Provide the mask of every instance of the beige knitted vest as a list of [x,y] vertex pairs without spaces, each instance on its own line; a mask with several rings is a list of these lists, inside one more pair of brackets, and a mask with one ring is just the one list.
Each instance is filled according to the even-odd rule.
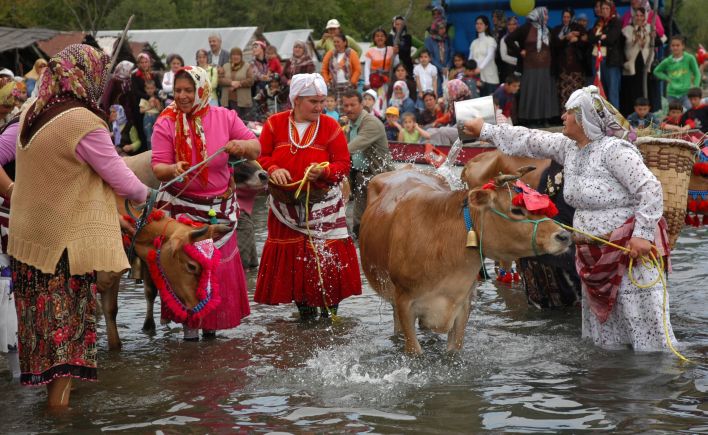
[[[17,260],[50,274],[55,272],[56,266],[63,252],[67,251],[71,275],[79,275],[95,271],[123,271],[129,267],[122,243],[114,192],[89,165],[80,161],[75,153],[77,144],[87,133],[99,129],[107,129],[106,124],[97,116],[87,109],[79,107],[66,110],[55,117],[43,126],[24,145],[19,139],[17,145],[15,186],[13,190],[9,230],[8,253]],[[25,111],[21,114],[20,125],[24,124]]]

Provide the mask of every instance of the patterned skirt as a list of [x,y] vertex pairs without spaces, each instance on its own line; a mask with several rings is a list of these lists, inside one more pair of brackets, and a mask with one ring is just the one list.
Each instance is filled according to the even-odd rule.
[[96,312],[95,277],[93,273],[79,276],[70,274],[67,252],[63,253],[53,274],[46,274],[31,266],[12,259],[11,264],[19,329],[18,333],[21,376],[21,383],[27,385],[40,385],[48,383],[59,377],[72,377],[88,380],[97,380]]
[[349,81],[341,83],[338,83],[335,85],[330,86],[330,92],[335,96],[337,103],[337,110],[340,114],[343,113],[343,107],[342,96],[348,91],[354,88]]
[[584,85],[585,81],[582,72],[560,72],[558,83],[561,112],[563,111],[566,103],[572,93],[576,90],[581,89]]

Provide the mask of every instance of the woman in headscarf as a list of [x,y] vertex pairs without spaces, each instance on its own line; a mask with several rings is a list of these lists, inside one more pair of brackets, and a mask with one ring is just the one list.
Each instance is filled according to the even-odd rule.
[[497,66],[495,62],[495,54],[497,50],[497,42],[494,37],[490,35],[490,23],[488,17],[481,15],[475,20],[475,26],[478,36],[470,45],[468,58],[476,61],[477,65],[476,75],[480,76],[482,83],[480,90],[480,96],[484,96],[491,95],[496,89],[500,83]]
[[11,80],[0,88],[0,128],[6,125],[12,118],[16,116],[19,111],[15,104],[16,99],[14,93],[17,82]]
[[446,89],[446,104],[447,110],[439,117],[434,122],[434,128],[428,129],[428,131],[431,135],[430,142],[436,145],[451,145],[459,138],[459,133],[456,124],[457,122],[455,114],[455,102],[467,100],[473,97],[468,86],[462,80],[456,79],[448,81]]
[[540,125],[547,126],[552,118],[559,117],[559,102],[556,84],[551,72],[552,58],[550,44],[550,32],[547,26],[548,18],[548,11],[544,6],[532,10],[527,16],[527,22],[506,38],[509,53],[519,58],[519,69],[523,69],[519,106],[519,119],[531,125]]
[[109,57],[91,46],[76,44],[69,46],[53,57],[37,83],[39,97],[22,112],[16,155],[17,176],[12,192],[8,252],[13,258],[11,263],[19,327],[21,382],[26,385],[47,385],[49,405],[65,407],[69,402],[72,378],[96,380],[97,374],[95,271],[121,272],[129,268],[122,241],[115,195],[142,203],[147,195],[147,189],[128,168],[116,152],[108,132],[107,116],[98,103],[108,76]]
[[388,107],[397,107],[401,115],[407,112],[415,114],[416,110],[415,104],[410,97],[410,93],[406,81],[400,80],[393,83],[393,94],[389,100]]
[[27,94],[32,95],[36,83],[44,69],[47,67],[47,61],[42,58],[38,58],[35,62],[32,69],[24,76],[26,82],[27,88]]
[[238,47],[233,47],[230,52],[230,62],[223,65],[223,72],[219,79],[219,84],[222,88],[221,97],[221,106],[236,111],[241,119],[245,119],[253,104],[252,88],[255,82],[253,71],[243,58],[243,51]]
[[217,94],[219,75],[219,68],[213,65],[208,62],[209,56],[209,52],[205,49],[199,49],[196,53],[196,64],[207,72],[209,81],[211,85],[211,90],[209,104],[212,106],[218,106]]
[[252,50],[253,60],[251,63],[252,72],[254,80],[254,85],[255,89],[251,92],[255,95],[260,91],[265,89],[270,79],[271,73],[269,70],[268,60],[266,56],[266,51],[267,45],[264,41],[256,40],[253,44],[251,50]]
[[411,52],[413,44],[412,36],[408,32],[406,21],[403,16],[395,16],[392,21],[392,26],[387,38],[386,45],[393,47],[394,52],[398,57],[398,62],[404,66],[409,75],[413,75],[413,62],[411,56]]
[[290,82],[293,76],[297,74],[309,74],[315,72],[315,65],[309,53],[307,44],[303,41],[298,40],[294,42],[291,57],[286,64],[284,70],[284,74],[285,84],[290,85]]
[[554,72],[558,79],[558,88],[560,107],[564,106],[566,101],[575,90],[582,88],[585,82],[585,76],[590,74],[586,70],[588,63],[589,46],[587,31],[574,21],[575,11],[571,8],[564,8],[562,15],[562,23],[551,31],[551,44],[553,48]]
[[[340,301],[350,296],[361,294],[361,282],[355,245],[348,233],[341,183],[349,174],[351,162],[346,140],[337,121],[321,112],[328,91],[323,78],[318,74],[298,74],[291,79],[290,98],[293,109],[273,115],[265,122],[260,138],[262,154],[258,161],[269,174],[271,194],[269,198],[268,236],[263,249],[254,298],[256,302],[268,304],[283,304],[296,303],[302,320],[314,320],[318,315],[319,306],[322,318],[336,313]],[[298,187],[292,185],[306,177],[311,194],[296,197],[292,194]],[[307,195],[310,199],[309,214],[305,216]]]
[[359,58],[356,52],[348,46],[347,36],[340,32],[332,37],[335,48],[326,53],[322,62],[321,74],[332,94],[334,94],[338,104],[338,112],[342,114],[342,95],[350,89],[356,89],[361,75],[361,66]]
[[[183,216],[198,222],[209,223],[218,223],[228,226],[229,232],[214,237],[215,246],[221,251],[221,262],[216,271],[221,299],[220,304],[198,323],[183,324],[185,340],[197,341],[200,327],[205,338],[215,338],[215,330],[235,328],[250,313],[245,276],[237,246],[236,233],[238,207],[235,195],[230,184],[231,173],[228,161],[230,156],[252,160],[259,156],[260,148],[258,141],[233,110],[208,105],[211,88],[206,71],[199,67],[186,66],[175,74],[174,102],[163,111],[154,126],[152,164],[154,174],[160,181],[169,181],[180,176],[191,167],[218,153],[212,160],[195,173],[190,174],[183,180],[172,185],[158,201],[159,205],[176,220]],[[176,318],[163,305],[163,317],[170,319]]]
[[616,107],[620,107],[620,89],[622,70],[624,63],[624,47],[621,23],[617,16],[615,4],[610,0],[602,0],[600,7],[600,16],[589,35],[589,40],[593,47],[592,51],[593,59],[593,74],[597,76],[596,64],[598,56],[601,55],[600,69],[602,85],[610,103]]
[[[409,91],[409,96],[415,103],[418,97],[416,81],[413,77],[402,63],[400,63],[394,66],[394,72],[393,79],[394,83],[397,81],[404,81],[406,84]],[[393,86],[388,88],[388,92],[386,96],[389,101],[393,95]]]
[[[665,221],[662,217],[663,201],[661,184],[645,165],[638,149],[629,141],[636,137],[630,129],[628,123],[611,104],[600,95],[596,87],[590,86],[573,92],[566,105],[563,133],[553,133],[517,127],[488,125],[480,118],[465,122],[466,132],[494,144],[504,153],[542,159],[549,158],[562,165],[564,181],[563,194],[567,203],[574,208],[573,226],[589,234],[607,239],[630,250],[629,255],[609,245],[600,245],[584,236],[574,236],[576,244],[576,266],[582,282],[582,336],[591,338],[596,345],[606,348],[631,347],[637,351],[668,351],[662,318],[662,303],[663,291],[661,281],[645,289],[634,284],[652,282],[666,271],[645,266],[638,258],[651,254],[668,258],[669,252]],[[666,327],[671,343],[676,344],[671,327],[667,300],[666,313]],[[629,280],[628,271],[629,257],[634,259],[632,274],[636,281]]]

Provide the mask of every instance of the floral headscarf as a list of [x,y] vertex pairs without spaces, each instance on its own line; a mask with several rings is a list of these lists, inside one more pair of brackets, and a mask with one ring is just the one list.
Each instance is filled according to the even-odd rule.
[[636,139],[636,134],[626,119],[618,112],[616,108],[600,95],[598,88],[594,86],[589,86],[575,91],[568,100],[565,107],[567,111],[575,110],[578,118],[586,136],[593,141],[600,139],[605,136],[612,136],[632,142]]
[[136,76],[143,78],[143,80],[147,81],[149,80],[153,80],[151,68],[153,62],[151,57],[148,53],[142,52],[136,57],[138,63],[142,58],[146,58],[149,63],[148,70],[144,71],[138,67],[137,71],[135,72]]
[[82,44],[71,44],[49,60],[48,65],[38,80],[38,91],[34,109],[26,118],[24,131],[28,131],[39,115],[50,105],[69,100],[77,100],[105,120],[106,113],[98,107],[108,76],[109,56],[91,46]]
[[119,62],[116,66],[114,70],[114,77],[124,80],[129,79],[131,75],[132,69],[133,71],[135,65],[129,61],[126,60]]
[[17,82],[11,80],[0,88],[0,106],[11,107],[15,105],[15,95],[14,90],[15,92]]
[[298,47],[302,48],[303,52],[301,56],[297,57],[293,54],[290,60],[291,70],[293,71],[293,75],[300,71],[301,69],[310,65],[310,64],[314,64],[312,59],[308,51],[307,44],[303,41],[299,40],[294,42],[293,48]]
[[[393,88],[393,92],[391,97],[389,100],[389,106],[395,106],[400,108],[404,101],[409,98],[410,93],[406,82],[401,80],[394,82]],[[404,93],[402,98],[396,98],[395,93],[396,90],[400,90]]]
[[471,93],[469,88],[466,83],[459,79],[454,79],[447,82],[447,90],[448,100],[450,103],[467,99],[471,97]]
[[[200,67],[194,66],[185,66],[176,72],[175,77],[183,71],[187,73],[195,84],[195,99],[191,111],[187,113],[180,111],[174,100],[158,117],[167,117],[175,120],[175,155],[177,161],[185,161],[192,165],[193,159],[193,153],[196,153],[196,164],[208,158],[205,134],[202,123],[202,119],[208,112],[210,107],[209,102],[211,87],[208,73]],[[204,166],[199,172],[199,178],[205,187],[208,181],[208,167]],[[195,140],[193,140],[190,132],[194,132]]]
[[547,17],[548,11],[546,7],[537,7],[530,12],[526,17],[537,30],[538,34],[536,44],[537,51],[540,52],[543,44],[549,45],[549,31],[547,27]]

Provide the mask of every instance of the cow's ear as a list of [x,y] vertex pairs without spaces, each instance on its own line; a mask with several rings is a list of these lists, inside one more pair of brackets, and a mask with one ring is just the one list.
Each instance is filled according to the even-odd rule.
[[483,189],[479,188],[473,190],[469,192],[468,196],[468,200],[470,205],[476,207],[487,207],[491,205],[496,195],[496,191],[489,189]]
[[215,236],[221,236],[226,234],[233,230],[232,229],[232,228],[227,225],[221,224],[213,224],[208,227],[209,229],[209,238],[215,239]]
[[199,239],[206,235],[209,229],[209,226],[204,225],[204,226],[198,228],[191,231],[189,235],[190,243],[194,243],[195,242]]

